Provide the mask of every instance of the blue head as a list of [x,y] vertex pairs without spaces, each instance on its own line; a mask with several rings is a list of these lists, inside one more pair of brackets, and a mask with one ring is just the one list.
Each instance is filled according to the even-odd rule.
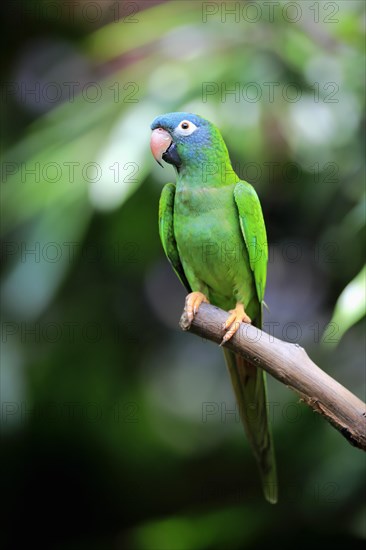
[[185,168],[194,168],[199,164],[205,162],[209,162],[218,156],[227,155],[227,149],[219,131],[214,125],[205,119],[195,114],[184,112],[173,112],[156,117],[150,126],[153,131],[151,138],[151,149],[155,159],[161,164],[162,159],[168,163],[172,164],[176,167],[178,171]]

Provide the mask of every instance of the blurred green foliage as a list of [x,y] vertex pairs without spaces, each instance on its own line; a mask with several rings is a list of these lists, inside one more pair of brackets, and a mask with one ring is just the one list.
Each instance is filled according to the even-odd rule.
[[193,111],[212,120],[222,131],[238,175],[254,184],[262,202],[271,249],[266,301],[271,309],[265,321],[278,337],[300,343],[318,364],[357,395],[364,397],[364,237],[365,4],[361,1],[309,2],[87,2],[69,3],[40,0],[13,3],[5,14],[4,36],[9,41],[3,76],[2,235],[2,406],[4,497],[7,509],[7,543],[10,549],[37,539],[37,548],[129,548],[139,550],[196,550],[254,547],[267,544],[307,546],[313,543],[356,546],[365,536],[365,464],[363,456],[277,382],[270,380],[269,395],[279,467],[280,503],[270,508],[263,500],[255,466],[242,432],[221,354],[214,346],[179,332],[177,324],[185,295],[164,257],[157,233],[157,207],[162,184],[175,178],[172,169],[155,166],[149,150],[149,124],[156,115],[175,110]]

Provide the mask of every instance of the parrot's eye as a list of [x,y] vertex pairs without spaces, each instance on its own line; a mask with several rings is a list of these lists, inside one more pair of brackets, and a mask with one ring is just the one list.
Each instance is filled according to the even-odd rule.
[[176,127],[175,132],[179,135],[184,136],[188,136],[192,134],[196,129],[197,131],[197,126],[193,123],[187,120],[184,120]]

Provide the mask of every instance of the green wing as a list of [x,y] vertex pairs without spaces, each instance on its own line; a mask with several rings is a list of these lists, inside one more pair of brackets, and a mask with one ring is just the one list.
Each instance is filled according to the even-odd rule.
[[[237,401],[242,422],[259,467],[264,493],[267,500],[274,504],[277,500],[277,477],[274,450],[267,408],[266,376],[264,371],[253,366],[243,358],[228,350],[224,350],[225,357]],[[260,309],[264,296],[268,253],[266,232],[260,202],[253,187],[245,182],[240,182],[235,186],[234,195],[239,214],[241,230],[248,250],[250,266],[254,277]],[[261,313],[253,323],[261,329]]]
[[190,286],[183,269],[180,259],[174,234],[174,202],[176,186],[172,183],[167,183],[164,187],[162,191],[159,203],[159,231],[160,237],[164,251],[176,274],[189,293],[191,291]]
[[261,206],[257,195],[253,187],[246,182],[240,182],[235,186],[234,193],[235,201],[238,209],[240,225],[249,255],[250,266],[253,273],[259,302],[263,302],[266,283],[266,279],[268,255],[268,248],[266,231]]

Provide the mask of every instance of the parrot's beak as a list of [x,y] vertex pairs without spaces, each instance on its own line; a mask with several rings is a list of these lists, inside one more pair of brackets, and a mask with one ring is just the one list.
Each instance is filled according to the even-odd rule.
[[150,145],[153,156],[160,166],[163,166],[161,162],[164,154],[168,149],[172,143],[172,139],[170,135],[167,131],[162,128],[156,128],[151,135]]

